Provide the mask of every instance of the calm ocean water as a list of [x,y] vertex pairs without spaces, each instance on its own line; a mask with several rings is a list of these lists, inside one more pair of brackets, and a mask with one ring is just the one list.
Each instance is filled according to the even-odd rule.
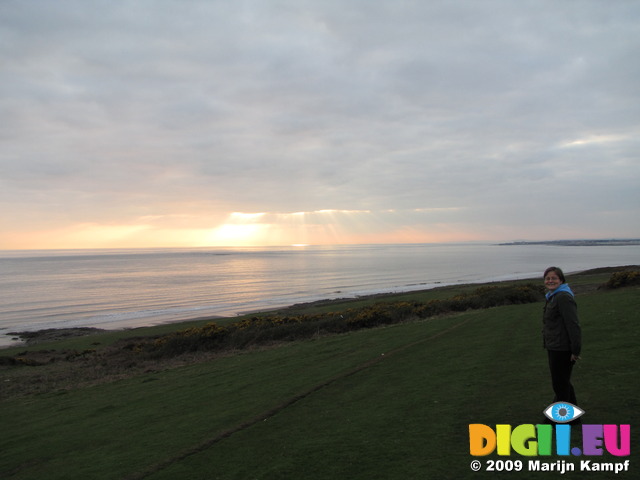
[[538,277],[547,265],[557,265],[570,272],[605,266],[614,266],[640,263],[640,246],[586,246],[582,247],[535,245],[441,244],[391,245],[323,246],[268,248],[228,248],[137,250],[0,251],[0,345],[10,342],[7,332],[51,328],[89,326],[112,329],[139,326],[218,315],[229,315],[322,299],[349,297],[376,293],[425,289],[440,285]]

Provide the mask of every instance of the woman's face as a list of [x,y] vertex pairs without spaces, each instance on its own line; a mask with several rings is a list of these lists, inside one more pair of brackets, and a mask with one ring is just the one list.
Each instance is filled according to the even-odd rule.
[[551,271],[545,276],[544,281],[545,286],[549,291],[553,291],[559,287],[562,283],[561,279],[560,278],[555,271]]

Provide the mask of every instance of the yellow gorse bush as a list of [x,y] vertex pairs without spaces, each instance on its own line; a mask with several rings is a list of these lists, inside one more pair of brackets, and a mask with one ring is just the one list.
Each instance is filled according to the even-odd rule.
[[610,278],[607,283],[604,284],[605,288],[610,288],[612,289],[625,287],[627,286],[640,285],[640,271],[620,271],[612,274]]
[[384,302],[345,311],[318,314],[284,315],[277,313],[252,316],[224,326],[212,322],[200,327],[193,327],[148,341],[140,342],[133,350],[159,356],[176,355],[187,351],[208,350],[240,349],[248,346],[307,338],[320,333],[342,333],[358,329],[387,325],[454,312],[511,304],[535,302],[541,300],[544,291],[541,286],[527,285],[517,286],[492,286],[480,287],[473,292],[442,300],[432,300],[426,303],[420,302]]

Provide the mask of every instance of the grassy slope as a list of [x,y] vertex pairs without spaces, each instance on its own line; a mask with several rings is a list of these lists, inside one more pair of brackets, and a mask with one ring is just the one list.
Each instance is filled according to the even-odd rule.
[[[139,478],[146,473],[150,479],[198,479],[457,478],[481,478],[487,474],[469,472],[468,423],[536,423],[551,398],[545,357],[540,342],[540,304],[500,308],[296,343],[160,372],[154,372],[102,385],[1,401],[0,478],[30,479],[43,478]],[[636,325],[640,301],[637,288],[580,295],[579,304],[585,339],[584,358],[575,373],[575,385],[582,407],[586,410],[585,423],[638,423],[638,335]],[[637,433],[632,426],[632,465],[636,460]],[[567,474],[564,478],[584,478]]]

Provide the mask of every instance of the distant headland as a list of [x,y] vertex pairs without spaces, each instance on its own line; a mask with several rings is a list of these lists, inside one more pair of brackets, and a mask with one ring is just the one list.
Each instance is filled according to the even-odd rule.
[[562,240],[540,241],[520,241],[505,243],[501,243],[498,245],[505,245],[509,246],[516,245],[540,245],[563,246],[619,246],[640,245],[640,239],[584,239],[582,240]]

